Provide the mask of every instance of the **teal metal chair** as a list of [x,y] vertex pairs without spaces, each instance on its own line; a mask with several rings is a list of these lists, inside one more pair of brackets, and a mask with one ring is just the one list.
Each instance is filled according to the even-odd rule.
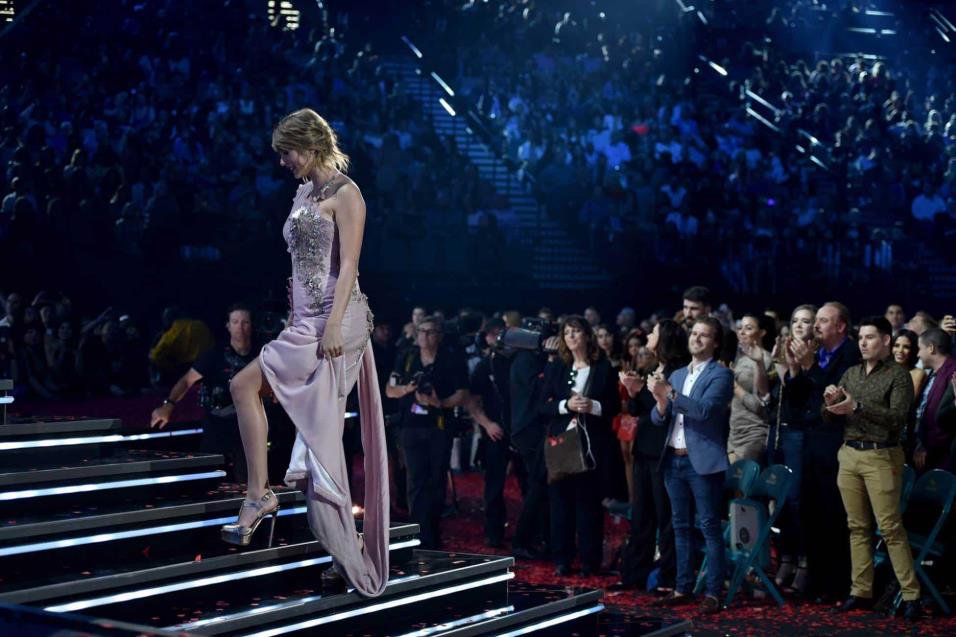
[[[733,568],[728,589],[725,605],[730,605],[738,590],[747,584],[746,578],[751,572],[755,573],[766,589],[780,606],[786,602],[765,570],[769,562],[769,551],[772,528],[784,507],[792,484],[792,472],[787,466],[776,464],[764,470],[753,484],[748,497],[732,501],[733,506],[753,508],[758,514],[759,528],[756,539],[752,541],[750,537],[731,538],[729,561]],[[773,507],[768,506],[770,502],[774,503]]]
[[[901,515],[906,511],[913,488],[916,481],[916,471],[910,465],[904,465],[902,471],[902,483],[900,501],[900,511]],[[873,562],[875,568],[879,567],[888,560],[888,556],[885,550],[885,543],[881,536],[880,530],[877,529],[876,534],[879,538],[875,548]]]
[[[913,531],[907,531],[911,546],[917,554],[914,560],[914,570],[925,589],[929,591],[944,614],[949,615],[952,611],[923,568],[923,564],[928,558],[939,559],[943,553],[943,543],[936,541],[949,516],[956,493],[956,476],[949,472],[939,469],[935,469],[926,473],[917,480],[909,498],[910,505],[922,516],[936,517],[926,535]],[[893,608],[895,613],[902,601],[902,593],[898,593],[894,601]]]
[[[737,461],[727,470],[724,485],[724,491],[730,493],[732,501],[738,498],[746,498],[750,492],[761,471],[761,467],[756,461],[748,459],[742,459]],[[694,591],[696,595],[700,593],[704,587],[708,560],[705,556],[698,573]],[[730,528],[728,522],[723,522],[723,528],[725,547],[730,543]]]

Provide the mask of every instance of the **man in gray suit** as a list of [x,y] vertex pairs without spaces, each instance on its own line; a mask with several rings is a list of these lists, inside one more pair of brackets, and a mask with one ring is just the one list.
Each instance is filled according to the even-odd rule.
[[668,427],[668,441],[661,459],[666,488],[671,501],[677,560],[677,581],[674,593],[660,601],[660,605],[674,606],[693,602],[694,576],[692,551],[695,506],[705,540],[708,563],[705,597],[701,600],[700,610],[706,613],[720,612],[719,598],[724,578],[724,544],[721,527],[722,488],[728,463],[726,451],[730,403],[733,396],[733,373],[715,360],[715,353],[719,350],[724,330],[717,319],[706,316],[695,319],[688,338],[688,347],[692,357],[691,364],[674,372],[668,380],[656,375],[649,380],[649,388],[657,403],[650,413],[653,425]]

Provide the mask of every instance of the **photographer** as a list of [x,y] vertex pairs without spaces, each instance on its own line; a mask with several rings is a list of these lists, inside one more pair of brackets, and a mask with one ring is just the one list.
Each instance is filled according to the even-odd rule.
[[422,549],[440,549],[440,519],[443,506],[451,443],[451,439],[447,425],[453,408],[465,404],[467,397],[467,373],[463,361],[452,352],[441,347],[443,337],[442,322],[438,317],[428,317],[422,320],[417,330],[417,349],[410,349],[398,358],[386,390],[387,397],[401,400],[402,425],[401,442],[405,455],[408,489],[408,500],[411,520],[420,525]]
[[506,326],[501,319],[492,319],[486,326],[484,333],[484,342],[488,349],[480,358],[470,376],[470,395],[468,410],[481,429],[480,455],[484,475],[485,543],[489,548],[500,548],[503,544],[506,516],[504,489],[510,455],[510,420],[508,379],[510,372],[511,362],[508,356],[494,350],[498,336]]
[[258,350],[253,348],[251,311],[246,305],[236,304],[228,309],[226,328],[231,339],[225,347],[213,347],[200,357],[172,388],[168,398],[152,412],[150,426],[162,428],[168,423],[176,405],[197,382],[202,382],[199,399],[200,405],[204,408],[203,433],[200,451],[224,454],[233,480],[242,483],[246,482],[246,463],[238,427],[238,421],[229,388],[229,381],[257,356]]

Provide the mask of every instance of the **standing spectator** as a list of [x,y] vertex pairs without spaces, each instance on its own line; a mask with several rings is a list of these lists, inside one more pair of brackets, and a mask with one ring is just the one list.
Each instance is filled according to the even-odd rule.
[[596,332],[597,345],[611,365],[613,369],[617,370],[621,368],[622,362],[621,342],[618,333],[606,324],[602,324],[597,327]]
[[722,490],[728,464],[726,452],[729,408],[733,395],[733,373],[716,363],[715,356],[721,344],[723,329],[718,320],[704,316],[695,321],[688,339],[688,349],[692,358],[690,365],[674,372],[668,380],[658,373],[650,379],[650,390],[657,404],[651,412],[652,424],[667,428],[667,446],[662,458],[665,483],[672,507],[677,564],[677,578],[675,592],[659,601],[659,605],[674,606],[691,603],[694,599],[694,578],[692,538],[696,515],[705,540],[708,565],[704,598],[699,609],[706,614],[720,612],[719,598],[724,580],[725,551],[721,523]]
[[913,402],[912,381],[907,371],[888,358],[892,327],[884,317],[870,317],[861,322],[858,344],[863,362],[845,371],[838,385],[829,385],[824,392],[825,409],[822,413],[825,422],[842,425],[843,444],[838,455],[839,467],[838,484],[848,519],[852,564],[852,585],[849,599],[840,607],[843,612],[870,607],[873,596],[873,520],[875,516],[901,590],[906,620],[917,620],[921,615],[920,586],[914,571],[912,550],[902,520],[899,503],[902,484],[902,469],[905,459],[899,439]]
[[654,567],[656,548],[660,555],[660,571],[657,588],[658,592],[669,593],[673,591],[676,574],[676,558],[670,501],[665,486],[660,460],[667,447],[668,430],[663,427],[656,427],[651,424],[651,412],[656,402],[644,379],[654,373],[667,378],[690,362],[690,356],[687,347],[687,335],[676,321],[665,319],[655,325],[647,341],[647,348],[659,363],[655,369],[641,368],[634,373],[623,373],[621,379],[628,393],[627,413],[637,419],[633,455],[633,495],[631,501],[631,528],[629,540],[623,551],[620,582],[612,587],[616,590],[645,587],[649,576]]
[[702,286],[694,286],[686,290],[683,295],[682,315],[685,329],[690,330],[695,322],[700,318],[710,316],[712,311],[712,297],[709,289]]
[[780,339],[773,354],[780,379],[779,409],[776,425],[772,430],[770,460],[788,466],[792,472],[791,487],[786,506],[781,513],[779,547],[781,555],[775,581],[779,587],[789,584],[792,591],[803,593],[806,589],[808,581],[808,567],[801,520],[804,478],[804,452],[806,431],[815,421],[815,414],[807,412],[808,395],[793,392],[788,384],[789,380],[811,366],[817,349],[814,343],[814,325],[817,309],[815,305],[806,304],[796,307],[791,315],[789,336]]
[[952,449],[956,430],[956,405],[954,401],[954,386],[950,381],[956,373],[956,359],[952,355],[952,337],[940,328],[930,328],[919,337],[919,356],[929,374],[925,388],[919,398],[916,413],[916,444],[913,454],[913,463],[918,471],[922,472],[937,468],[953,471]]
[[890,323],[896,336],[897,332],[905,327],[906,321],[902,306],[898,304],[890,304],[887,308],[884,316]]
[[[846,370],[860,362],[860,351],[849,339],[850,314],[845,305],[829,301],[817,311],[814,324],[814,340],[808,349],[796,341],[792,342],[797,365],[787,373],[786,390],[792,401],[789,417],[805,428],[802,473],[801,524],[809,574],[808,595],[831,602],[845,598],[848,590],[849,556],[848,531],[845,517],[832,513],[839,510],[843,503],[836,485],[839,468],[837,454],[843,443],[842,432],[822,421],[823,389],[840,381]],[[822,543],[819,538],[830,538]]]
[[916,365],[920,360],[918,353],[918,336],[910,330],[904,328],[896,331],[892,340],[891,351],[894,361],[908,371],[912,379],[915,396],[920,396],[927,378],[927,373]]
[[575,551],[575,534],[579,548],[582,575],[589,576],[601,570],[603,551],[603,514],[599,495],[605,492],[601,480],[607,476],[610,447],[611,420],[621,408],[617,389],[617,376],[607,359],[602,356],[591,325],[581,316],[570,316],[563,322],[560,329],[559,358],[551,363],[545,371],[539,405],[541,415],[549,419],[548,432],[553,436],[561,434],[571,426],[578,426],[587,439],[594,465],[593,469],[549,483],[552,555],[555,563],[555,574],[561,576],[570,574]]
[[772,362],[770,353],[761,346],[767,330],[760,328],[760,317],[754,313],[743,315],[738,333],[738,351],[733,365],[734,379],[734,396],[731,404],[730,425],[728,441],[728,455],[730,464],[744,458],[760,462],[766,450],[769,429],[768,408],[770,399]]

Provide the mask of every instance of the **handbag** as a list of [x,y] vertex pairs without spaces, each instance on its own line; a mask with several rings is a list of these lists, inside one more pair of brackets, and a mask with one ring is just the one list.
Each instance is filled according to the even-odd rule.
[[596,467],[596,462],[592,453],[588,432],[582,414],[578,414],[572,421],[568,429],[558,435],[546,436],[544,453],[548,483],[553,483],[568,477],[592,470]]

